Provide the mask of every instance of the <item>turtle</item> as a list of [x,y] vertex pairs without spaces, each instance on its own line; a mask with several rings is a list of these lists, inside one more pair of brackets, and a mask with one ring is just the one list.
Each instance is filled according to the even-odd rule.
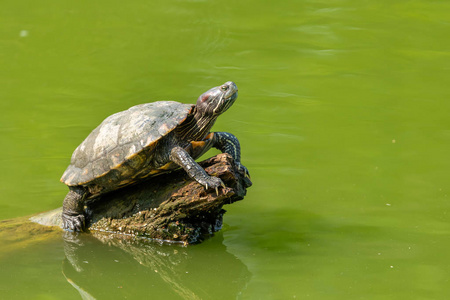
[[180,168],[184,169],[188,175],[208,190],[217,190],[224,185],[220,178],[208,175],[205,171],[195,160],[213,147],[232,156],[240,172],[249,177],[249,170],[241,164],[241,152],[239,140],[232,134],[225,132],[209,132],[218,117],[231,107],[238,95],[238,88],[234,82],[230,81],[210,89],[198,97],[196,105],[170,101],[160,101],[137,105],[108,117],[88,135],[86,139],[76,148],[72,155],[70,164],[61,177],[61,181],[68,186],[69,190],[63,201],[62,224],[63,229],[75,232],[84,231],[86,224],[84,207],[88,199],[95,199],[99,196],[145,180],[149,180],[153,177]]

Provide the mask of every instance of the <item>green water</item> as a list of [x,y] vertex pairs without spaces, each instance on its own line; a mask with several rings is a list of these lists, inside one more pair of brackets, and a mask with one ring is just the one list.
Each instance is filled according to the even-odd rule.
[[[6,220],[59,207],[68,189],[59,180],[75,148],[106,116],[140,103],[169,99],[192,103],[206,90],[231,79],[239,86],[239,99],[217,122],[213,130],[233,132],[242,142],[242,163],[248,167],[254,184],[245,200],[227,207],[224,230],[203,244],[186,248],[151,245],[110,245],[83,236],[82,246],[69,247],[59,236],[11,250],[8,241],[0,241],[0,293],[4,299],[76,299],[92,297],[99,299],[306,299],[449,299],[450,291],[449,153],[450,149],[450,1],[342,1],[141,1],[3,1],[0,5],[0,163],[0,220]],[[75,257],[79,262],[68,261],[67,250]]]

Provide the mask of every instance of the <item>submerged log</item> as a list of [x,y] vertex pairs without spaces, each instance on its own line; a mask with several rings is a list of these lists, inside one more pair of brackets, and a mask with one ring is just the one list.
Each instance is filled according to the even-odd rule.
[[[175,171],[152,178],[148,181],[118,190],[87,202],[86,211],[88,222],[87,227],[88,231],[95,235],[116,234],[125,239],[134,236],[188,244],[201,242],[203,238],[221,229],[224,210],[223,205],[230,204],[243,199],[246,194],[246,188],[252,184],[249,178],[239,171],[230,155],[226,154],[220,154],[211,158],[199,163],[209,175],[220,177],[226,186],[219,188],[218,193],[214,190],[208,190],[192,179],[182,170]],[[61,226],[58,217],[61,211],[53,212],[53,218],[49,215],[36,216],[32,220],[41,224]]]

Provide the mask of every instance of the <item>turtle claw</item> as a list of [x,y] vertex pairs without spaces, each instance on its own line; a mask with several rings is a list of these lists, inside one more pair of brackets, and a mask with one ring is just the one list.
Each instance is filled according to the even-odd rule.
[[74,215],[62,214],[63,228],[65,230],[73,232],[82,232],[85,226],[85,218],[83,214]]
[[251,177],[247,168],[240,163],[238,163],[237,166],[238,172],[244,175],[243,182],[245,187],[249,187],[252,186]]
[[242,172],[246,178],[251,179],[248,169],[240,163],[237,164],[238,170]]
[[202,185],[204,185],[205,189],[206,190],[210,189],[214,189],[215,190],[217,195],[219,195],[219,188],[220,186],[225,187],[224,183],[223,182],[220,178],[214,176],[210,176]]

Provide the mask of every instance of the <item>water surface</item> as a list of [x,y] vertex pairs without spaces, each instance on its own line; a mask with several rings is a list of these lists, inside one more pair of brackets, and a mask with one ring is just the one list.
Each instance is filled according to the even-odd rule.
[[140,103],[170,99],[192,104],[201,93],[230,79],[239,86],[239,99],[216,123],[214,130],[232,132],[241,140],[243,163],[249,168],[254,184],[245,200],[228,207],[223,231],[203,244],[187,248],[150,245],[109,245],[85,236],[70,249],[59,235],[27,244],[3,238],[0,248],[0,290],[6,299],[78,299],[82,297],[129,299],[151,295],[168,298],[207,299],[446,299],[450,296],[449,185],[450,122],[448,118],[450,89],[450,3],[443,1],[227,1],[134,1],[130,3],[103,0],[68,3],[57,1],[4,1],[0,6],[0,77],[2,84],[0,91],[0,158],[3,170],[0,174],[0,220],[12,219],[59,207],[68,189],[59,180],[76,146],[108,115]]

